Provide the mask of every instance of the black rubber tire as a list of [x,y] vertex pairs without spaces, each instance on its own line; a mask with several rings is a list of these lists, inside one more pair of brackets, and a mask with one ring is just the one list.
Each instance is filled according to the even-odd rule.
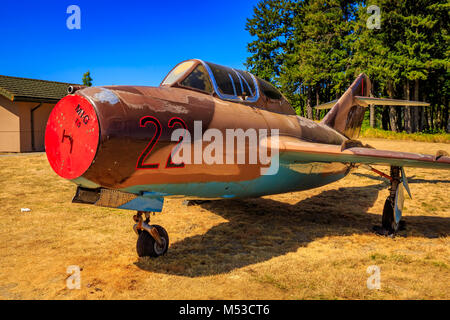
[[137,241],[136,246],[137,253],[139,257],[158,257],[164,255],[168,250],[169,242],[169,238],[166,230],[162,227],[158,225],[153,225],[153,227],[157,228],[158,233],[165,243],[164,248],[159,248],[157,243],[154,239],[148,232],[144,230],[140,233]]
[[383,211],[382,220],[382,227],[388,231],[389,233],[393,233],[397,231],[399,226],[395,221],[394,212],[394,208],[391,204],[391,203],[388,197],[385,202]]

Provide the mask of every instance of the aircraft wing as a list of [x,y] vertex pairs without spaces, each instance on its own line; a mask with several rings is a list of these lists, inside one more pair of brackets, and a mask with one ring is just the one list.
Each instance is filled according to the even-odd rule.
[[280,161],[291,163],[320,162],[338,162],[347,163],[381,165],[407,167],[434,168],[439,169],[450,169],[450,157],[444,152],[440,152],[436,155],[431,155],[374,149],[369,147],[360,146],[352,147],[351,144],[344,144],[343,146],[327,144],[313,143],[289,137],[279,137],[279,143]]

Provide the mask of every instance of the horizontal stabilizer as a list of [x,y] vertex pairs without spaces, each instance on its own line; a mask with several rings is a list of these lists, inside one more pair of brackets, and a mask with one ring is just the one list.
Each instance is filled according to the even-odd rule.
[[416,101],[402,100],[392,99],[382,98],[366,97],[360,96],[356,96],[355,95],[354,100],[358,105],[362,106],[367,107],[370,105],[376,105],[383,106],[381,105],[390,106],[428,106],[431,104],[424,102]]
[[[383,98],[368,97],[358,96],[353,97],[354,104],[364,107],[368,107],[369,105],[388,106],[430,106],[430,104],[426,102],[416,101],[402,100]],[[331,109],[339,100],[334,100],[329,102],[315,106],[314,108],[318,110]]]
[[314,108],[318,110],[331,109],[338,101],[337,99],[326,103],[315,106]]

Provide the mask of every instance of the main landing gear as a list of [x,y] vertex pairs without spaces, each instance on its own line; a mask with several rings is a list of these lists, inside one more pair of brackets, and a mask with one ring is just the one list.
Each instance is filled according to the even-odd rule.
[[399,227],[399,220],[396,219],[395,210],[395,206],[396,196],[399,184],[401,183],[400,178],[400,167],[391,167],[391,185],[389,189],[390,193],[385,202],[383,210],[382,221],[382,228],[386,230],[389,234],[393,234],[397,232]]
[[374,227],[374,231],[378,234],[388,236],[393,236],[400,230],[405,228],[405,222],[401,220],[404,202],[404,189],[406,189],[410,197],[411,196],[406,176],[402,167],[391,166],[390,177],[375,169],[371,168],[371,170],[390,180],[389,195],[386,200],[384,206],[382,218],[382,227]]
[[[162,227],[158,225],[150,225],[150,213],[148,212],[138,211],[136,215],[133,216],[133,220],[137,223],[132,227],[138,236],[136,247],[137,253],[139,257],[143,257],[147,256],[152,257],[158,257],[163,255],[167,252],[169,244],[169,238],[166,230]],[[144,222],[143,215],[145,215],[145,220]]]

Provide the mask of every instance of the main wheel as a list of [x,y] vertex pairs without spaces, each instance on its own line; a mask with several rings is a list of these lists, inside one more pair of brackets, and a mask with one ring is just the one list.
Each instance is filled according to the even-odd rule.
[[383,211],[382,220],[382,227],[387,230],[390,233],[396,232],[398,230],[399,224],[395,222],[394,209],[389,198],[387,198],[385,202]]
[[167,252],[169,244],[169,238],[166,230],[162,227],[158,225],[153,225],[157,230],[162,240],[163,244],[159,245],[156,241],[148,232],[144,230],[140,232],[137,242],[136,247],[137,253],[139,257],[143,257],[147,256],[152,257],[158,257],[165,254]]

